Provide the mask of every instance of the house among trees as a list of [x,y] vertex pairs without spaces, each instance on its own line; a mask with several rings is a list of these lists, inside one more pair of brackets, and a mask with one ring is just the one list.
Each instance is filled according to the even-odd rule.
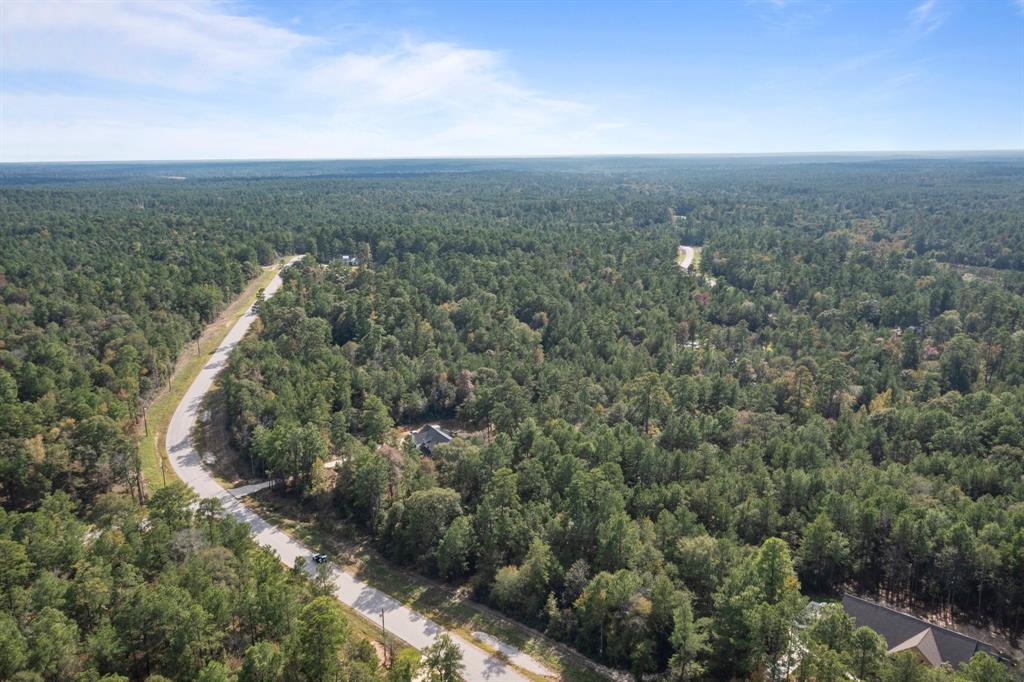
[[843,595],[842,607],[858,626],[867,626],[885,638],[890,655],[911,650],[925,665],[938,666],[945,662],[955,667],[968,660],[979,651],[983,651],[998,659],[999,655],[993,647],[981,641],[939,626],[882,605],[850,595]]
[[435,447],[451,442],[453,437],[439,426],[435,424],[427,425],[412,433],[413,438],[416,445],[424,454],[430,455]]
[[356,256],[347,254],[340,255],[341,262],[346,265],[354,266],[359,264],[359,260]]

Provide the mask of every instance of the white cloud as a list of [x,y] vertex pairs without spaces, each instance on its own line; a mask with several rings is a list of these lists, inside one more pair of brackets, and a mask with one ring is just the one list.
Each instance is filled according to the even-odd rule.
[[593,121],[591,109],[577,102],[551,97],[521,84],[518,78],[506,68],[500,53],[437,42],[420,43],[405,40],[389,52],[349,53],[321,62],[300,81],[299,87],[330,102],[339,116],[376,122],[399,131],[409,126],[420,137],[425,137],[451,149],[485,140],[491,143],[511,137],[561,135],[608,123]]
[[[499,52],[443,42],[423,42],[401,36],[373,49],[338,48],[342,41],[307,35],[234,12],[235,6],[219,3],[4,3],[1,36],[4,73],[18,75],[18,90],[6,86],[1,93],[4,115],[0,127],[0,160],[95,158],[191,158],[389,155],[499,153],[537,153],[545,144],[553,151],[583,151],[582,142],[594,143],[593,133],[617,122],[597,119],[590,107],[550,96],[522,84]],[[67,86],[66,76],[90,78],[88,89]]]
[[940,27],[947,17],[947,13],[942,9],[938,0],[924,0],[911,11],[910,16],[911,26],[916,30],[928,34]]
[[498,90],[507,95],[515,95],[515,89],[498,70],[499,60],[496,53],[486,50],[462,48],[448,43],[414,43],[407,40],[397,48],[386,52],[364,53],[349,53],[323,61],[315,66],[304,80],[307,86],[328,91],[336,95],[344,94],[345,89],[358,89],[364,94],[380,102],[407,102],[463,94],[468,86],[481,86],[490,91]]
[[319,40],[248,17],[230,13],[221,4],[176,2],[25,2],[16,0],[4,3],[0,33],[5,71],[54,72],[153,86],[189,90],[209,90],[232,78],[250,82],[268,70],[278,68],[298,49],[315,45]]

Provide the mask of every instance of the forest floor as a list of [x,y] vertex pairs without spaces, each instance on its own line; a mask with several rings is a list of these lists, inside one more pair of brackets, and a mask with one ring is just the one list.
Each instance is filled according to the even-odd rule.
[[273,489],[266,489],[243,499],[243,503],[257,511],[262,517],[309,545],[328,553],[336,564],[371,586],[383,591],[417,612],[478,645],[487,645],[489,639],[496,638],[541,661],[560,673],[560,679],[572,682],[586,682],[629,677],[598,665],[568,647],[552,641],[540,633],[470,599],[467,587],[454,588],[393,565],[373,548],[365,535],[353,525],[337,518],[331,510],[320,512],[305,507],[292,497],[285,496]]
[[167,386],[154,396],[144,413],[145,417],[137,426],[142,473],[148,490],[152,490],[178,479],[169,463],[164,443],[166,431],[172,415],[179,402],[204,365],[206,359],[218,346],[229,330],[254,301],[259,290],[265,288],[281,268],[286,259],[282,258],[273,265],[264,267],[262,272],[248,283],[244,291],[224,309],[214,321],[205,328],[199,339],[191,342],[179,355],[172,375]]

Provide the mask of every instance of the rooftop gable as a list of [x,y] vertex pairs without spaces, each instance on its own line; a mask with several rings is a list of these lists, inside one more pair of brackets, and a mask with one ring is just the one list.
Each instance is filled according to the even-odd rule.
[[448,443],[452,440],[452,436],[446,432],[438,425],[427,425],[412,433],[415,444],[419,447],[429,451],[435,446]]
[[891,648],[888,653],[893,654],[905,651],[912,651],[918,654],[924,661],[933,666],[937,666],[941,665],[943,661],[936,642],[932,628],[930,627],[911,638]]
[[845,594],[842,601],[844,611],[853,618],[857,626],[866,626],[882,635],[891,651],[917,637],[924,636],[926,630],[930,630],[941,661],[950,663],[954,667],[968,660],[979,650],[998,657],[993,647],[981,641],[951,630],[934,625],[921,619],[861,598]]

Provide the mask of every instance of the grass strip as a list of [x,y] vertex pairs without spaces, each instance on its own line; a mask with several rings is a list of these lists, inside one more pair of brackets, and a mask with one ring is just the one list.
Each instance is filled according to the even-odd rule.
[[[326,553],[342,568],[373,587],[388,594],[410,608],[470,641],[480,648],[491,653],[497,653],[494,647],[476,638],[473,633],[479,631],[491,635],[539,660],[560,675],[560,679],[570,682],[592,682],[609,679],[589,666],[581,654],[573,653],[541,637],[535,632],[482,605],[471,602],[450,588],[393,565],[371,548],[362,533],[345,521],[333,518],[328,514],[316,514],[304,509],[293,500],[279,495],[268,489],[244,498],[244,502],[255,510],[266,520],[308,545]],[[547,679],[517,667],[524,676],[538,681]]]
[[266,266],[260,274],[248,283],[244,291],[209,325],[205,328],[199,339],[190,342],[177,359],[174,371],[167,385],[154,398],[144,412],[144,419],[137,427],[142,473],[149,490],[154,490],[178,479],[171,466],[166,453],[165,437],[169,422],[178,404],[210,356],[215,351],[231,328],[251,305],[255,302],[258,292],[266,287],[280,270],[286,260],[282,258],[275,265]]

